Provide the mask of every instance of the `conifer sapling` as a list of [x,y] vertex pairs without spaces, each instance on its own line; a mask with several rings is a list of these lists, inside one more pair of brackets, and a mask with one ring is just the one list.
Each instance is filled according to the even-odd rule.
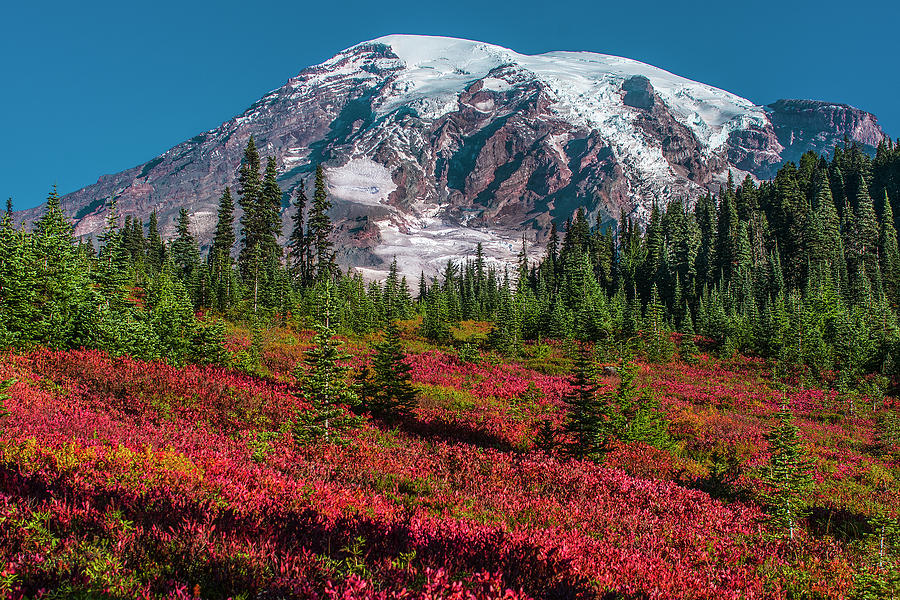
[[323,319],[313,340],[313,347],[307,351],[303,361],[308,370],[305,374],[297,372],[298,379],[303,379],[302,394],[309,405],[308,410],[298,410],[292,428],[292,433],[297,444],[305,445],[322,438],[327,442],[337,441],[342,431],[356,425],[356,419],[347,411],[357,405],[359,400],[355,386],[348,381],[350,367],[341,363],[350,357],[341,350],[341,343],[336,339],[330,326],[331,304],[330,280],[326,280],[323,302]]
[[769,506],[770,522],[779,534],[785,534],[793,541],[799,522],[808,512],[807,494],[811,482],[808,472],[807,460],[800,441],[799,428],[793,423],[793,414],[785,403],[776,415],[777,423],[767,437],[770,444],[770,457],[765,479],[771,490],[765,495]]

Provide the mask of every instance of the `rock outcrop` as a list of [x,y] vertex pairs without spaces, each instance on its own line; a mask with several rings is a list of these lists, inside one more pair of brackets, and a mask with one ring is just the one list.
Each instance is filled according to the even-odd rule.
[[820,153],[831,153],[845,138],[857,142],[872,151],[885,139],[885,135],[877,123],[877,119],[869,113],[845,104],[836,104],[810,100],[779,100],[767,107],[770,111],[769,116],[775,133],[784,150],[780,157],[782,161],[797,161],[803,153],[810,150]]

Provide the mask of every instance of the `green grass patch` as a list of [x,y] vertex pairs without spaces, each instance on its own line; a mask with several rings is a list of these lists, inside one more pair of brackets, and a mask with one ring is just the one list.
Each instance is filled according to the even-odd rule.
[[419,406],[427,408],[447,408],[458,411],[473,410],[477,405],[474,397],[470,392],[450,387],[425,384],[419,384],[416,386],[419,397]]

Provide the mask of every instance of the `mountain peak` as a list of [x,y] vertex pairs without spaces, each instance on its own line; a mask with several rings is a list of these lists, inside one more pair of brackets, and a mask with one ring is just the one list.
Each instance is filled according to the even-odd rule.
[[[427,97],[442,99],[456,96],[472,83],[488,77],[493,71],[508,66],[514,74],[541,82],[556,99],[555,107],[570,118],[578,120],[586,127],[599,128],[619,118],[617,96],[623,82],[635,76],[647,78],[662,101],[672,109],[676,118],[695,133],[706,148],[721,148],[732,130],[754,124],[765,124],[764,109],[745,99],[715,87],[693,81],[639,61],[611,55],[582,51],[558,51],[532,55],[521,54],[510,49],[478,41],[438,36],[394,34],[359,44],[340,54],[351,54],[377,46],[389,48],[401,63],[394,96],[381,112],[385,112]],[[491,78],[490,84],[504,88],[512,82]]]
[[381,44],[391,47],[399,57],[410,64],[414,64],[420,60],[431,60],[444,57],[452,59],[455,54],[473,51],[487,51],[512,52],[507,48],[483,42],[461,38],[443,36],[412,34],[390,34],[359,44],[354,47],[372,44]]
[[[872,147],[884,137],[874,118],[864,111],[827,103],[783,101],[764,108],[728,92],[631,59],[590,52],[557,51],[528,56],[493,44],[449,37],[395,34],[360,43],[303,72],[258,101],[240,116],[179,145],[147,163],[108,177],[63,198],[63,207],[75,221],[78,235],[96,234],[105,226],[105,200],[114,195],[121,213],[145,220],[153,209],[159,212],[164,234],[173,233],[173,217],[183,205],[189,209],[199,240],[208,242],[215,226],[216,201],[226,185],[234,185],[244,146],[253,134],[263,154],[276,157],[286,206],[296,187],[320,164],[325,167],[343,262],[378,277],[396,255],[404,274],[436,273],[448,259],[467,256],[480,241],[489,257],[514,258],[525,235],[535,256],[551,221],[564,221],[578,208],[586,208],[591,219],[612,220],[623,210],[640,220],[647,217],[651,203],[691,199],[706,190],[716,190],[729,174],[768,178],[782,162],[810,149],[827,153],[846,136]],[[286,208],[283,214],[287,228],[292,209]]]

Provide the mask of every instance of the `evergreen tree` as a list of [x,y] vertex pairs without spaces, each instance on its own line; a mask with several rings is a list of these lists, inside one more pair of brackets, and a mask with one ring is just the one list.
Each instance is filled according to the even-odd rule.
[[341,343],[335,339],[330,323],[332,307],[331,284],[326,280],[322,302],[323,318],[312,341],[313,346],[306,354],[303,361],[306,367],[306,374],[298,372],[298,379],[302,379],[302,394],[309,407],[296,413],[291,432],[296,443],[304,445],[323,439],[327,442],[339,441],[342,432],[356,424],[356,420],[347,412],[355,407],[359,400],[355,386],[348,381],[350,368],[341,362],[350,357],[341,350]]
[[190,218],[186,209],[182,207],[177,218],[176,229],[176,239],[172,242],[171,249],[172,258],[175,268],[175,275],[181,279],[188,287],[192,286],[200,261],[197,243],[190,229]]
[[307,230],[310,246],[315,252],[315,274],[317,278],[330,277],[334,273],[335,267],[333,259],[331,236],[332,226],[328,211],[331,207],[331,203],[328,199],[327,195],[324,171],[321,165],[318,165],[315,173],[313,201],[308,221]]
[[[23,264],[25,271],[21,274],[27,279],[31,279],[36,321],[29,325],[25,337],[35,342],[57,348],[66,348],[76,341],[78,325],[78,314],[87,290],[84,274],[87,269],[78,261],[70,223],[62,211],[55,185],[48,196],[46,213],[34,224],[31,254],[33,258],[30,267]],[[112,249],[111,240],[105,246],[109,260],[120,259],[112,265],[117,270],[123,268],[123,257]],[[118,242],[117,235],[106,238]],[[114,214],[114,206],[110,213]]]
[[119,219],[117,201],[114,197],[109,202],[105,229],[100,237],[100,248],[97,268],[94,273],[95,279],[99,285],[99,291],[107,307],[113,311],[122,309],[126,301],[127,294],[128,274],[127,269],[128,257],[123,244],[122,235],[118,225]]
[[779,534],[787,534],[790,539],[794,539],[799,521],[806,516],[808,504],[806,496],[810,483],[805,456],[800,441],[799,430],[793,422],[793,414],[784,404],[777,414],[777,424],[767,437],[770,445],[770,457],[765,479],[770,488],[766,496],[770,515],[770,522]]
[[147,302],[149,310],[149,325],[157,339],[158,355],[171,363],[177,365],[185,363],[190,352],[195,326],[193,304],[183,283],[174,273],[176,269],[171,255],[152,282],[148,293]]
[[647,228],[645,243],[646,251],[641,267],[642,274],[641,288],[647,289],[658,282],[664,256],[664,234],[662,224],[662,217],[657,203],[653,202],[650,218]]
[[230,187],[226,187],[219,201],[217,225],[207,258],[208,267],[210,278],[210,293],[213,307],[221,311],[226,310],[233,302],[236,284],[234,280],[232,254],[236,240],[234,228],[234,203],[231,193]]
[[264,215],[261,209],[262,197],[262,182],[260,176],[260,158],[256,148],[254,138],[251,136],[245,149],[244,156],[239,171],[239,203],[243,211],[241,219],[241,248],[238,261],[243,279],[247,281],[257,281],[261,257],[259,249],[261,231],[264,226]]
[[549,270],[551,276],[555,274],[556,270],[556,265],[558,257],[559,247],[559,240],[557,228],[555,222],[551,222],[546,251],[546,257],[550,271]]
[[362,389],[363,408],[369,410],[373,415],[388,421],[392,421],[409,417],[416,406],[416,393],[411,381],[411,367],[406,363],[399,329],[395,321],[389,320],[386,327],[384,340],[374,346],[375,351],[372,358],[372,366],[363,382]]
[[652,284],[651,297],[647,307],[647,359],[652,362],[666,362],[671,358],[674,348],[671,339],[671,333],[664,321],[664,308],[660,300],[656,284]]
[[451,316],[447,304],[447,294],[443,291],[432,287],[430,294],[423,308],[423,317],[421,329],[423,336],[430,340],[441,343],[449,341],[450,333]]
[[602,417],[596,382],[596,369],[588,345],[579,342],[570,392],[562,398],[567,407],[567,416],[564,428],[570,437],[568,452],[575,457],[595,460],[599,458],[604,450],[604,442],[601,438]]
[[[781,258],[786,264],[797,265],[804,265],[802,254],[804,245],[803,235],[805,214],[807,214],[805,197],[798,183],[796,169],[793,163],[789,163],[776,174],[773,191],[774,197],[773,217],[772,222],[779,237],[782,254]],[[788,279],[792,285],[800,284],[798,277],[800,273],[799,269],[788,271]]]
[[157,273],[161,269],[165,259],[165,246],[160,235],[157,210],[153,210],[150,215],[148,227],[148,265],[152,273]]
[[836,255],[837,246],[841,245],[840,221],[826,175],[823,170],[818,176],[816,185],[817,191],[815,209],[820,230],[814,233],[820,236],[822,246],[821,255],[829,262],[833,261]]
[[261,230],[259,234],[265,264],[267,269],[271,269],[281,259],[282,253],[278,240],[282,233],[281,209],[282,193],[277,182],[277,167],[274,157],[268,157],[261,190]]
[[718,250],[717,259],[717,269],[720,276],[727,281],[732,278],[732,273],[739,259],[738,250],[738,212],[734,205],[733,182],[730,170],[728,184],[721,192],[717,222],[717,239],[716,246]]
[[[869,520],[869,525],[871,532],[868,537],[875,550],[875,557],[874,566],[879,569],[883,569],[889,561],[894,562],[900,553],[900,523],[897,518],[892,516],[883,509],[879,509]],[[900,573],[893,572],[895,579],[894,584],[900,584]],[[894,591],[900,591],[896,587]]]
[[548,419],[542,419],[536,433],[534,446],[539,450],[551,455],[557,446],[556,431],[552,422]]
[[881,261],[881,270],[885,288],[888,292],[891,299],[897,302],[900,298],[900,251],[898,245],[897,233],[894,223],[894,219],[890,201],[885,192],[884,197],[880,231],[879,254]]
[[502,354],[509,356],[517,354],[520,349],[520,328],[513,300],[510,296],[509,290],[505,290],[505,294],[494,319],[494,326],[488,336],[490,347]]
[[304,230],[305,210],[308,201],[305,190],[305,183],[301,179],[294,202],[293,228],[289,240],[289,247],[290,267],[295,280],[306,282],[308,276],[306,263],[307,247],[308,239]]
[[689,307],[685,306],[685,312],[684,323],[682,329],[682,337],[680,345],[680,355],[683,361],[689,364],[696,364],[699,350],[696,344],[696,338]]
[[879,237],[879,229],[873,201],[869,194],[865,179],[860,175],[858,179],[855,207],[855,218],[853,224],[853,249],[857,258],[864,265],[866,278],[871,282],[876,278],[879,271],[877,252]]
[[717,214],[714,200],[709,193],[699,198],[695,208],[696,223],[698,227],[700,242],[697,250],[696,269],[699,286],[711,284],[717,279],[716,269],[717,257],[717,250],[715,233],[717,229]]
[[132,265],[142,265],[146,259],[146,240],[143,234],[143,228],[139,219],[134,218],[130,215],[126,217],[125,226],[123,232],[125,249],[131,261]]
[[17,230],[13,225],[11,198],[7,203],[7,209],[0,222],[0,348],[28,343],[37,337],[34,323],[38,318],[38,306],[36,300],[36,291],[37,287],[35,267],[31,245],[28,241],[25,232]]
[[225,347],[226,337],[226,330],[225,323],[220,320],[203,320],[195,323],[193,329],[187,354],[188,360],[192,363],[214,365],[228,365],[230,357]]
[[385,280],[382,298],[383,304],[382,317],[385,323],[403,316],[403,291],[401,288],[401,282],[399,274],[399,269],[396,257],[394,257],[389,268],[388,275]]
[[669,445],[668,425],[655,397],[641,392],[637,385],[636,378],[638,367],[633,361],[630,349],[626,347],[617,370],[620,377],[620,382],[615,392],[603,394],[599,405],[601,418],[598,437],[602,445],[607,448],[615,441],[630,442],[641,442],[654,446],[663,448]]
[[416,297],[417,302],[422,303],[427,298],[428,292],[428,288],[425,276],[423,271],[421,271],[419,281],[417,299]]

